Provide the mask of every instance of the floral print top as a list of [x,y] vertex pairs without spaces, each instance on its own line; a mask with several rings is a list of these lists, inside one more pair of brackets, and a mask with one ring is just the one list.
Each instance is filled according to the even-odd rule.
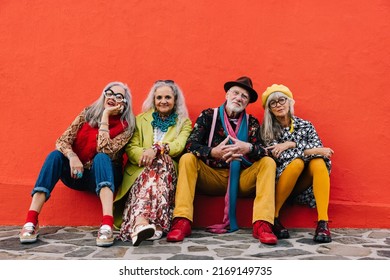
[[[107,154],[111,158],[113,162],[117,164],[122,165],[123,159],[124,147],[131,138],[131,133],[127,130],[126,130],[112,139],[105,133],[101,136],[98,132],[97,139],[97,152]],[[68,152],[72,151],[72,145],[76,137],[78,131],[86,122],[85,116],[87,108],[85,108],[75,119],[62,135],[57,139],[56,144],[56,149],[58,150],[66,156]],[[92,165],[92,160],[84,164],[84,168],[90,169]]]
[[[216,160],[211,157],[210,154],[212,147],[218,146],[227,136],[225,133],[219,114],[216,112],[218,115],[216,121],[215,129],[210,148],[208,145],[213,118],[214,110],[213,108],[207,108],[209,109],[203,110],[197,119],[193,129],[187,141],[186,148],[188,152],[192,153],[205,162],[208,162],[209,167],[218,168],[229,168],[229,164],[222,160]],[[260,125],[257,119],[251,115],[248,116],[248,142],[253,145],[253,149],[247,156],[249,160],[253,162],[258,160],[267,154],[263,146],[259,131],[260,131]]]

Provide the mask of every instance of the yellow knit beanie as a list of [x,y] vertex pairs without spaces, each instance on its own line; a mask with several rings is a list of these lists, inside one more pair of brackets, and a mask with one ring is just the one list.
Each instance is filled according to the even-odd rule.
[[293,95],[289,88],[281,84],[273,84],[272,86],[268,87],[264,93],[262,95],[262,104],[264,109],[268,98],[272,93],[277,92],[281,92],[285,94],[287,96],[293,99]]

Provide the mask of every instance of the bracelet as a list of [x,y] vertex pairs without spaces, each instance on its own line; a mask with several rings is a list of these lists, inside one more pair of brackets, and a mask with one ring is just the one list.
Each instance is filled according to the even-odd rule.
[[249,148],[249,152],[250,154],[253,150],[253,144],[249,143],[250,147]]
[[105,125],[109,126],[109,123],[105,122],[98,122],[99,125],[102,126],[100,125]]
[[97,130],[104,132],[109,132],[109,130],[108,129],[104,129],[100,128]]

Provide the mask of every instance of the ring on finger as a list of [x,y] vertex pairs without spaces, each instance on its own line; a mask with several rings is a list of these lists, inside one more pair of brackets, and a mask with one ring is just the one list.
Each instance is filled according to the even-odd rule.
[[74,176],[75,175],[79,173],[78,172],[75,168],[73,171]]

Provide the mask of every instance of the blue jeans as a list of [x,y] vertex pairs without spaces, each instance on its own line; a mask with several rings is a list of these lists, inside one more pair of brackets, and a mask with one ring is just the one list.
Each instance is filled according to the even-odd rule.
[[69,160],[59,151],[55,150],[48,155],[43,165],[31,194],[32,196],[37,192],[43,192],[46,196],[46,200],[50,199],[50,195],[59,179],[67,186],[72,189],[80,191],[86,191],[95,192],[98,196],[102,187],[109,187],[114,194],[115,188],[121,183],[122,177],[122,166],[113,165],[109,156],[103,153],[99,153],[95,155],[91,169],[84,169],[83,175],[81,179],[74,179],[71,177]]

